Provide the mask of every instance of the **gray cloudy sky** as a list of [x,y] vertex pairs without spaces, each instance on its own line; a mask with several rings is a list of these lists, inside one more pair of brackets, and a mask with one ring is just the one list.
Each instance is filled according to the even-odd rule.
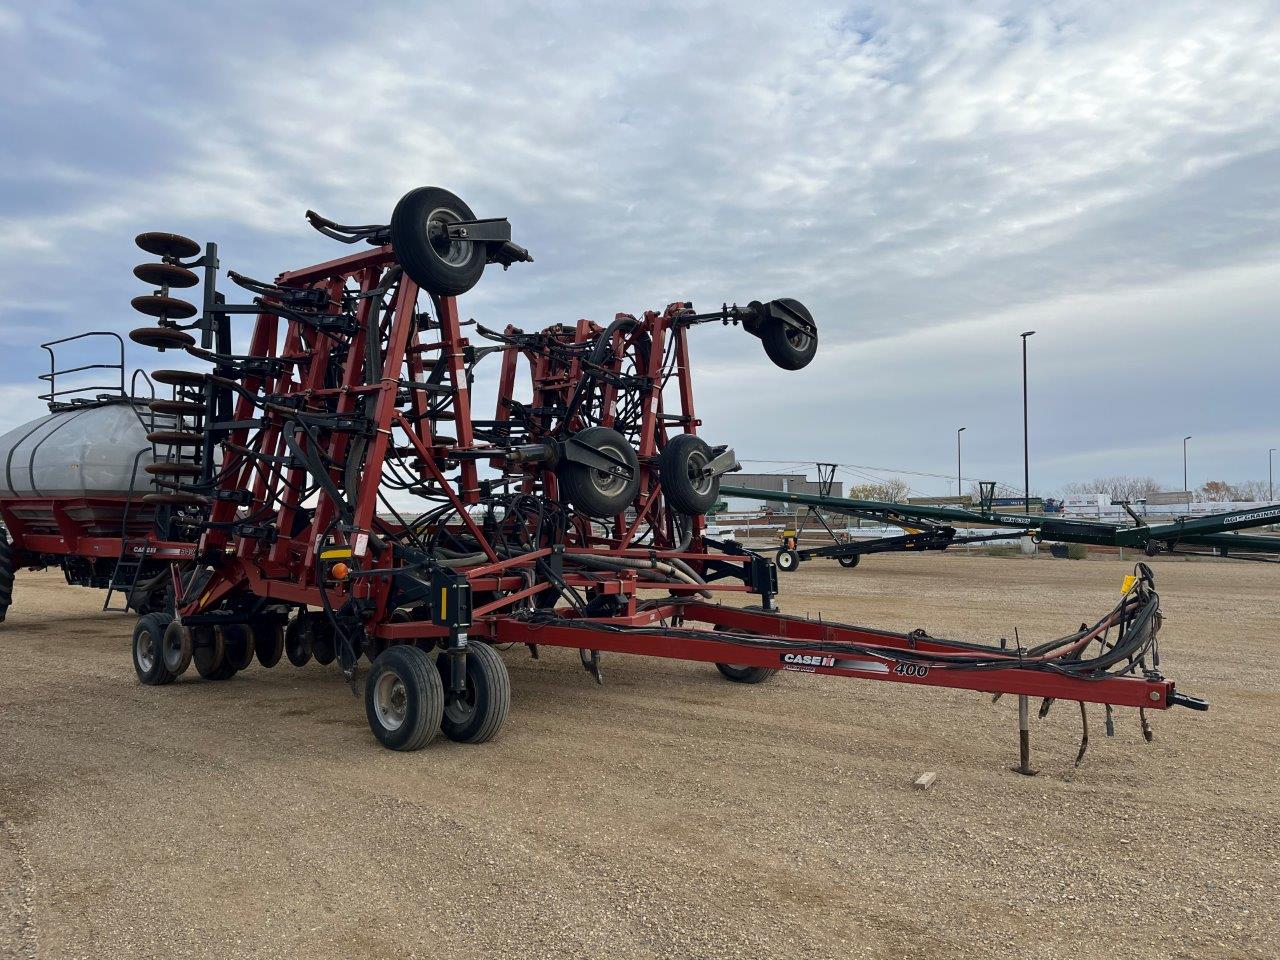
[[[705,435],[757,460],[825,460],[953,474],[955,428],[965,424],[965,475],[1021,483],[1020,330],[1038,330],[1031,342],[1032,487],[1040,492],[1103,473],[1142,473],[1181,486],[1181,437],[1192,433],[1191,480],[1265,478],[1268,447],[1280,446],[1277,299],[1280,282],[1280,3],[1198,3],[516,4],[340,4],[0,3],[0,427],[34,417],[40,341],[91,326],[131,329],[135,232],[162,228],[221,243],[224,264],[256,277],[332,256],[336,249],[301,220],[308,206],[350,223],[385,220],[399,195],[424,182],[454,189],[482,216],[507,215],[538,262],[488,276],[462,307],[487,325],[602,319],[684,298],[701,305],[793,295],[811,306],[823,334],[819,360],[799,374],[775,370],[741,331],[700,328],[694,346]],[[917,490],[944,492],[946,480],[914,477]],[[130,362],[154,367],[157,357],[137,347]]]

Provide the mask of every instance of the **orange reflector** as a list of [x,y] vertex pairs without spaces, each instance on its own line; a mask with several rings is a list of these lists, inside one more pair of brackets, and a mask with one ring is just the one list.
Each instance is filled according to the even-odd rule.
[[348,565],[342,562],[337,562],[330,569],[330,573],[333,578],[337,580],[345,580],[348,576],[350,571]]

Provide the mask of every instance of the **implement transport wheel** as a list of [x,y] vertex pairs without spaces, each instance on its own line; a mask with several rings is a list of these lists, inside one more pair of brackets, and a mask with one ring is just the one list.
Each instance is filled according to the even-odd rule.
[[631,504],[639,490],[640,476],[638,456],[629,442],[619,432],[607,427],[595,426],[584,429],[573,436],[571,442],[583,445],[623,464],[630,473],[628,477],[584,463],[567,459],[562,461],[557,472],[560,480],[562,497],[590,516],[602,518],[614,517]]
[[13,549],[6,531],[0,530],[0,623],[4,620],[12,600],[14,581],[14,566]]
[[236,668],[227,660],[222,630],[207,626],[191,627],[193,649],[192,662],[201,678],[212,681],[221,681],[231,678],[236,672]]
[[857,554],[846,557],[838,557],[837,560],[840,565],[845,568],[851,569],[859,565],[861,557]]
[[166,613],[151,613],[139,618],[133,633],[132,652],[134,668],[140,681],[146,685],[161,685],[171,683],[175,678],[174,673],[169,670],[162,655],[162,640],[171,619]]
[[397,204],[391,217],[390,232],[396,258],[412,280],[429,293],[444,296],[458,296],[470,290],[480,279],[487,261],[485,244],[461,239],[451,239],[446,232],[449,224],[476,219],[471,210],[459,197],[439,187],[421,187],[409,192]]
[[491,740],[497,733],[508,713],[510,702],[510,681],[505,663],[494,648],[482,642],[469,641],[465,657],[466,689],[460,698],[449,699],[454,657],[447,653],[440,653],[436,660],[446,699],[441,729],[450,740],[462,743],[482,743]]
[[[817,353],[817,337],[792,328],[775,317],[769,319],[759,333],[766,353],[776,366],[789,370],[798,370],[808,365]],[[777,301],[801,316],[812,324],[812,316],[806,307],[794,299],[785,298]]]
[[[715,663],[716,668],[725,678],[736,683],[749,684],[759,684],[769,679],[778,673],[779,669],[754,666],[735,665],[724,663]],[[763,611],[762,607],[758,605],[750,605],[742,609],[754,611]],[[720,632],[731,631],[730,627],[718,626],[715,631]]]
[[222,634],[226,659],[237,672],[245,669],[252,664],[255,652],[252,633],[246,624],[226,624],[216,628]]
[[704,476],[703,472],[713,457],[711,449],[701,438],[691,434],[680,434],[668,441],[661,454],[659,462],[661,488],[669,504],[679,512],[689,516],[702,516],[718,499],[720,482],[718,477]]
[[284,652],[285,645],[284,626],[274,619],[262,619],[254,621],[250,626],[256,658],[263,667],[270,668],[278,664]]
[[390,647],[374,661],[365,682],[366,715],[371,729],[379,741],[390,749],[408,751],[422,749],[433,739],[441,726],[445,697],[441,677],[428,653],[414,646],[403,644]]
[[167,669],[176,677],[182,675],[191,663],[193,651],[193,642],[190,630],[178,620],[171,620],[164,632],[161,643],[161,655]]
[[310,635],[307,626],[306,613],[300,613],[291,619],[287,625],[284,632],[285,652],[290,663],[297,667],[305,666],[312,658],[312,652]]
[[784,548],[780,548],[775,555],[775,563],[778,569],[783,572],[793,572],[798,568],[800,561],[798,554],[795,550]]

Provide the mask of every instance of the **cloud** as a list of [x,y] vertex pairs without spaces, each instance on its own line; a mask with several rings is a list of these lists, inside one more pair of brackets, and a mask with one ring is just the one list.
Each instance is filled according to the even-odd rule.
[[[1138,421],[1118,435],[1109,396],[1147,402],[1223,441],[1214,454],[1226,476],[1254,475],[1252,444],[1270,427],[1251,379],[1203,369],[1205,353],[1228,365],[1249,360],[1205,345],[1207,333],[1229,331],[1243,344],[1275,345],[1271,322],[1251,310],[1254,270],[1276,261],[1280,151],[1280,33],[1271,3],[1122,5],[1076,3],[878,4],[677,4],[607,9],[568,3],[475,5],[426,16],[381,2],[350,10],[294,3],[158,8],[129,4],[0,8],[6,83],[0,86],[0,383],[25,383],[39,338],[95,325],[129,329],[133,233],[162,227],[221,242],[224,264],[258,277],[334,254],[300,219],[308,206],[347,223],[384,219],[400,193],[425,182],[456,190],[482,215],[507,215],[538,261],[487,280],[463,306],[486,323],[532,326],[691,299],[700,304],[788,295],[808,302],[821,323],[824,357],[784,386],[749,338],[727,335],[697,346],[701,374],[718,398],[762,383],[785,393],[786,429],[757,405],[709,402],[707,430],[760,457],[787,451],[912,468],[939,459],[930,436],[950,436],[956,409],[973,409],[966,439],[993,478],[1020,477],[1020,430],[1009,428],[1010,346],[984,337],[1036,325],[1041,414],[1056,426],[1039,453],[1045,485],[1076,479],[1081,471],[1160,473],[1164,465],[1152,434],[1166,424]],[[1213,291],[1189,312],[1160,291]],[[1173,369],[1200,388],[1167,390]]]

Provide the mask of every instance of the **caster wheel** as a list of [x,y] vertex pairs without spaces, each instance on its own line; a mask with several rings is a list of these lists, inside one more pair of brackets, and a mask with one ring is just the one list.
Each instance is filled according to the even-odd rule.
[[510,703],[510,681],[505,663],[494,648],[482,642],[470,641],[465,656],[466,688],[461,697],[450,699],[451,681],[455,658],[447,653],[439,654],[436,660],[446,698],[441,728],[445,735],[457,743],[484,743],[496,735],[508,712]]
[[783,548],[778,550],[775,556],[775,563],[778,569],[783,572],[793,572],[798,568],[800,561],[797,551],[791,549]]

